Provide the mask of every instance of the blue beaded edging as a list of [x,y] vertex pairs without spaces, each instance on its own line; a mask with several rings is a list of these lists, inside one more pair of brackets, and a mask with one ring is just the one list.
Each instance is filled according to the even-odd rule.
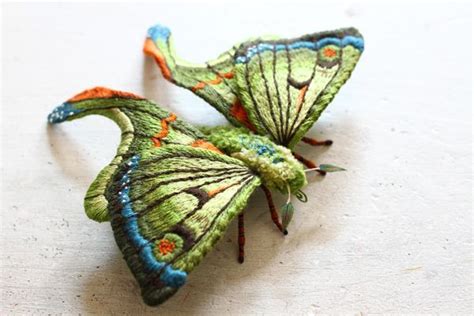
[[139,255],[145,266],[150,272],[158,272],[164,269],[160,275],[160,280],[168,286],[176,288],[181,287],[186,281],[187,277],[187,273],[178,269],[174,269],[168,264],[158,261],[155,257],[150,242],[143,237],[140,233],[137,218],[137,214],[133,211],[129,196],[130,190],[129,184],[130,180],[129,174],[137,168],[140,157],[135,154],[127,163],[129,169],[123,176],[120,181],[122,189],[119,191],[120,201],[122,208],[121,214],[126,220],[124,226],[124,230],[135,248],[139,249]]

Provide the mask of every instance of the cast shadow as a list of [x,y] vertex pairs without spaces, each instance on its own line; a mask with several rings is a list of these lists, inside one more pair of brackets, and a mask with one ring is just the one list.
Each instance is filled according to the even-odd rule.
[[166,81],[163,77],[156,63],[153,59],[148,57],[144,57],[143,62],[143,67],[142,86],[144,97],[151,100],[155,101],[159,105],[165,107],[166,109],[173,110],[177,109],[172,106],[174,102],[169,92],[172,84]]
[[[59,165],[62,173],[68,177],[76,180],[83,179],[94,179],[98,172],[88,168],[88,164],[85,163],[88,159],[81,149],[81,147],[65,130],[58,126],[47,124],[46,131],[51,153],[54,158],[54,163]],[[87,188],[90,183],[86,183],[81,180],[81,187]]]

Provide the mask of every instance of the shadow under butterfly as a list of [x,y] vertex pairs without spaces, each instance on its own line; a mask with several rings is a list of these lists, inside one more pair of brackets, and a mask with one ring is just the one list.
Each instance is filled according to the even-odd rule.
[[[356,29],[350,28],[307,35],[295,39],[255,38],[237,45],[214,60],[201,65],[192,65],[178,59],[173,50],[169,29],[159,26],[149,28],[144,51],[155,59],[166,79],[197,94],[222,113],[233,126],[226,126],[198,129],[148,100],[134,94],[101,87],[86,90],[58,106],[48,117],[49,124],[72,120],[91,114],[103,115],[115,121],[122,130],[120,145],[112,162],[102,170],[87,191],[84,204],[87,215],[98,222],[111,221],[116,241],[127,263],[140,285],[144,301],[151,306],[163,303],[186,282],[187,276],[221,237],[234,217],[238,216],[239,263],[244,261],[244,222],[243,211],[248,199],[257,187],[261,187],[266,195],[272,220],[280,231],[286,234],[294,211],[291,201],[292,195],[305,202],[308,197],[300,190],[307,184],[306,172],[316,171],[322,173],[345,170],[329,164],[317,165],[292,151],[296,144],[302,141],[314,146],[333,144],[331,140],[319,141],[304,136],[351,74],[363,50],[363,38]],[[287,202],[281,209],[281,220],[272,199],[272,189],[288,196]]]

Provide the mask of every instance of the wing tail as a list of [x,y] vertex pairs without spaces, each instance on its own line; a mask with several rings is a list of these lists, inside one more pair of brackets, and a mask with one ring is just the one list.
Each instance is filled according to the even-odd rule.
[[181,87],[188,89],[205,100],[219,111],[233,124],[237,126],[248,126],[247,122],[242,114],[243,109],[237,101],[237,87],[234,78],[234,62],[233,58],[236,50],[236,46],[223,53],[217,58],[202,64],[191,64],[179,58],[175,52],[172,37],[168,28],[158,25],[156,25],[148,29],[148,35],[144,47],[144,52],[155,59],[165,79]]
[[193,78],[195,75],[195,68],[200,68],[201,76],[203,71],[205,76],[207,74],[212,77],[213,73],[212,70],[207,68],[206,65],[193,65],[183,60],[178,57],[174,48],[173,41],[170,30],[166,27],[160,25],[156,25],[149,28],[147,37],[143,49],[144,53],[154,58],[161,70],[163,75],[166,79],[178,84],[185,78]]
[[[176,58],[174,48],[171,44],[171,34],[169,29],[160,25],[156,25],[148,28],[148,35],[143,49],[144,53],[154,58],[160,69],[164,77],[168,80],[174,82],[172,73],[176,71]],[[186,71],[185,67],[183,71]]]
[[170,137],[176,142],[185,144],[192,143],[197,139],[204,138],[198,130],[178,119],[174,115],[160,108],[153,103],[139,96],[129,93],[101,87],[97,87],[92,89],[86,90],[63,103],[52,111],[48,116],[48,123],[53,124],[74,120],[89,115],[102,115],[114,121],[121,128],[121,140],[114,159],[100,172],[87,191],[84,203],[85,210],[88,217],[99,222],[108,221],[108,201],[106,197],[106,191],[121,163],[133,152],[140,152],[154,146],[158,147],[166,145]]
[[85,90],[64,102],[53,110],[48,116],[48,122],[51,124],[57,124],[65,121],[69,121],[89,115],[94,114],[104,115],[110,118],[122,128],[124,127],[121,119],[115,115],[111,115],[111,114],[115,108],[119,108],[122,106],[116,103],[114,107],[107,107],[101,102],[96,102],[99,100],[114,99],[145,100],[145,99],[137,95],[131,93],[114,90],[103,87],[93,87],[95,88]]

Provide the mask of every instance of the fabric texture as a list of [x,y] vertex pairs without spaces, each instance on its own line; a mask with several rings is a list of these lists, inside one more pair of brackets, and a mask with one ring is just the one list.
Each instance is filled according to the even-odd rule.
[[[149,29],[144,51],[156,60],[165,78],[192,91],[206,100],[227,117],[234,127],[196,128],[179,119],[176,115],[135,94],[99,87],[83,91],[59,106],[48,116],[49,123],[55,124],[93,114],[104,116],[114,121],[121,128],[121,140],[115,158],[99,174],[87,190],[84,205],[87,216],[99,222],[110,221],[117,244],[141,288],[144,301],[151,306],[165,301],[184,285],[189,274],[201,261],[223,234],[234,217],[239,215],[239,261],[243,262],[245,240],[242,211],[255,188],[261,185],[269,202],[272,220],[284,234],[295,212],[291,200],[292,193],[303,202],[308,199],[301,190],[307,183],[303,165],[297,162],[305,159],[291,151],[314,123],[352,72],[363,49],[363,40],[358,31],[352,28],[303,36],[297,39],[255,38],[236,45],[216,59],[203,65],[191,65],[179,59],[174,52],[170,32],[166,27],[155,26]],[[288,200],[282,208],[282,220],[280,224],[268,187],[288,195]],[[319,166],[312,169],[322,172],[338,171],[343,169],[330,165]],[[310,140],[316,145],[322,142]]]
[[135,95],[103,88],[94,88],[78,95],[59,106],[49,115],[48,120],[52,124],[76,119],[91,114],[104,115],[118,124],[122,132],[122,138],[116,155],[112,162],[101,171],[90,187],[85,198],[85,207],[88,217],[98,221],[110,220],[118,246],[141,287],[146,304],[155,305],[163,302],[172,295],[185,283],[187,276],[219,239],[233,218],[242,211],[250,195],[261,183],[260,179],[240,160],[227,156],[206,140],[204,134],[153,103]]
[[259,134],[267,136],[276,143],[292,149],[305,135],[350,76],[364,48],[364,42],[360,33],[354,28],[349,28],[312,34],[293,39],[263,38],[251,39],[236,45],[213,60],[201,65],[193,65],[179,59],[174,50],[171,33],[166,27],[155,25],[149,29],[144,48],[146,54],[153,56],[166,79],[193,92],[204,99],[226,116],[229,121],[236,126],[243,126]]

